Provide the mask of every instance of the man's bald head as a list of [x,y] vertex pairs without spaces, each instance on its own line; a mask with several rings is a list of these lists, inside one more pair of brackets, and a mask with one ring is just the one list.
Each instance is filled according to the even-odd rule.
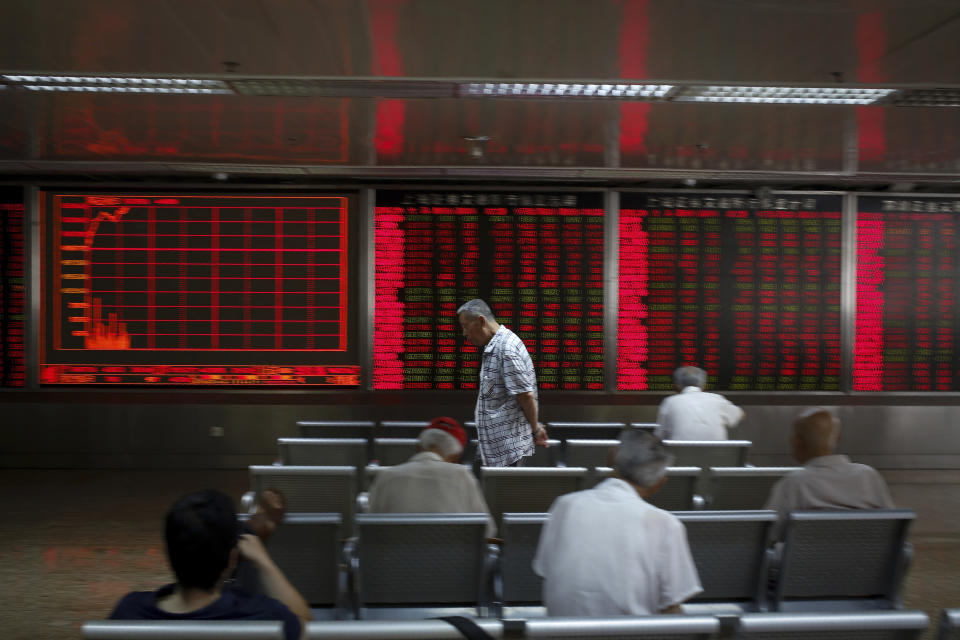
[[801,413],[793,423],[793,446],[795,459],[802,464],[815,457],[834,454],[839,433],[839,420],[827,410],[822,408],[814,408]]

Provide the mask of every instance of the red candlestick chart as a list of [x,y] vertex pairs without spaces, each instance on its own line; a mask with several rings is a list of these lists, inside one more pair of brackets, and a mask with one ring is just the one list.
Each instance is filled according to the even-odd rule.
[[[51,255],[47,259],[45,333],[41,341],[45,363],[58,368],[41,370],[41,382],[56,382],[210,384],[359,384],[359,368],[355,366],[328,376],[321,364],[342,364],[337,354],[348,354],[348,291],[349,285],[348,198],[336,196],[169,195],[50,195],[45,239]],[[150,366],[178,366],[174,376]],[[208,365],[205,371],[181,368]],[[142,367],[135,371],[123,367],[127,364]]]

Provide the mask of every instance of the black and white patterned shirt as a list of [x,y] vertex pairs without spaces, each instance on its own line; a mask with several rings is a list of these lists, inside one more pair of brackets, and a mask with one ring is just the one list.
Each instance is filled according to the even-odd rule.
[[534,443],[531,427],[516,398],[517,394],[532,392],[537,398],[537,383],[532,361],[522,340],[502,324],[483,350],[480,374],[478,399],[475,412],[480,452],[484,466],[508,466],[523,457],[533,455]]

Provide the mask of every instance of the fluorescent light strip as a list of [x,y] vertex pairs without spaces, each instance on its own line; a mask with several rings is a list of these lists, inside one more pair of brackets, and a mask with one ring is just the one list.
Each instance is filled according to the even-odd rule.
[[213,87],[227,87],[223,81],[215,80],[184,78],[155,78],[133,77],[87,76],[56,76],[8,75],[1,76],[8,81],[29,84],[47,83],[80,84],[139,85],[178,86]]
[[571,97],[636,99],[641,98],[662,98],[674,87],[671,85],[577,83],[472,83],[460,85],[460,95],[484,97]]
[[40,91],[73,91],[96,92],[145,93],[183,93],[206,94],[229,94],[233,92],[225,82],[218,80],[183,78],[158,78],[94,76],[16,75],[3,75],[2,79],[16,84],[26,89]]
[[33,91],[81,92],[116,93],[173,94],[233,94],[229,89],[217,89],[186,87],[152,87],[148,86],[140,87],[87,86],[81,85],[68,86],[60,85],[24,85],[24,88]]
[[895,92],[895,89],[840,87],[809,88],[805,87],[759,87],[737,86],[707,86],[703,87],[689,87],[673,99],[677,101],[704,102],[799,104],[871,104]]

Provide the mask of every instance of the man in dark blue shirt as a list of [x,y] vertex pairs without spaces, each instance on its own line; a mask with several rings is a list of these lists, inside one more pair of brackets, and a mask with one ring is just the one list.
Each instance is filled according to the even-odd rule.
[[[114,619],[186,620],[277,620],[283,622],[286,640],[296,640],[301,637],[303,624],[311,619],[309,606],[272,560],[257,535],[240,532],[232,499],[221,492],[209,490],[189,494],[176,502],[167,514],[165,532],[168,559],[178,581],[153,592],[130,592],[118,603],[110,617]],[[235,589],[224,588],[223,583],[232,574],[240,558],[252,564],[258,572],[265,595],[251,595]]]

